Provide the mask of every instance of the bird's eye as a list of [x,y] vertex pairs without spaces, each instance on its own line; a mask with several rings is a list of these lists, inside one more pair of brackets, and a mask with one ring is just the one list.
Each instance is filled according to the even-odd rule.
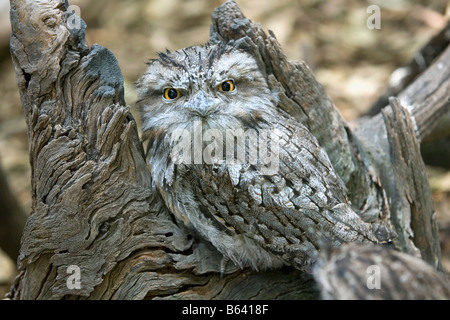
[[235,85],[233,80],[227,80],[220,84],[219,89],[220,91],[229,92],[234,91],[235,89]]
[[168,100],[172,100],[178,98],[180,95],[180,91],[174,88],[166,88],[163,93],[163,97]]

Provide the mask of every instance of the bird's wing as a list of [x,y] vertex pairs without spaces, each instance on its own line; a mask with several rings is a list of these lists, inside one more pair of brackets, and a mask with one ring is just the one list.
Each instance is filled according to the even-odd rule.
[[[272,148],[271,152],[278,153],[278,167],[268,175],[262,174],[263,168],[257,164],[243,164],[191,165],[187,171],[185,179],[178,179],[187,185],[185,189],[191,191],[188,197],[195,198],[196,208],[177,205],[174,210],[184,217],[187,210],[199,210],[217,229],[230,234],[242,234],[252,239],[268,250],[282,255],[284,259],[296,264],[305,264],[322,244],[336,246],[346,242],[376,242],[371,225],[365,222],[351,209],[347,199],[345,186],[335,172],[329,159],[312,134],[304,126],[288,121],[276,124],[273,134],[277,136],[272,142],[278,142],[278,150]],[[183,170],[179,170],[179,174],[183,174]]]

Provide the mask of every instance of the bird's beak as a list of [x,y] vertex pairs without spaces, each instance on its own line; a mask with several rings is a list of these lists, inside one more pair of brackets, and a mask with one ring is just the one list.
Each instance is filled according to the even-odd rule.
[[217,98],[212,97],[208,95],[203,91],[200,91],[194,95],[187,105],[186,109],[197,115],[204,117],[209,115],[217,111],[221,101]]

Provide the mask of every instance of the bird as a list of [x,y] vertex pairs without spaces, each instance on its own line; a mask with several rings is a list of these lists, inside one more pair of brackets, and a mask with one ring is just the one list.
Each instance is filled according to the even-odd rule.
[[220,268],[222,273],[230,260],[235,266],[261,271],[289,266],[310,272],[322,243],[336,247],[348,242],[363,242],[378,243],[372,224],[364,221],[351,207],[344,184],[335,171],[327,154],[307,127],[278,107],[280,90],[270,85],[267,73],[253,52],[231,41],[226,43],[211,43],[158,53],[157,57],[149,61],[146,70],[136,83],[138,98],[137,104],[141,119],[142,139],[146,146],[146,159],[152,178],[151,186],[161,197],[177,223],[187,228],[198,238],[210,242],[223,256]]

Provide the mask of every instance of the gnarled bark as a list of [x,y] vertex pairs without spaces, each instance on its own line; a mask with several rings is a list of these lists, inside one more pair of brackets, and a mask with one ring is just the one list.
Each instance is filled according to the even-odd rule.
[[[19,261],[20,272],[10,296],[15,299],[193,299],[295,299],[318,298],[319,294],[312,276],[289,268],[264,272],[245,270],[228,270],[223,278],[219,273],[221,256],[209,243],[193,238],[185,228],[176,224],[158,196],[150,192],[151,177],[145,163],[143,149],[137,133],[136,124],[123,97],[122,75],[113,54],[99,45],[87,46],[84,39],[85,24],[80,20],[77,28],[67,22],[79,19],[67,12],[68,3],[52,0],[36,2],[13,0],[11,4],[11,21],[12,25],[11,50],[28,130],[32,171],[32,213],[25,227]],[[336,170],[346,184],[355,210],[367,221],[375,224],[389,222],[400,236],[393,242],[397,249],[423,258],[440,270],[440,255],[430,192],[415,132],[421,133],[423,123],[416,118],[417,129],[410,115],[395,99],[383,115],[360,123],[358,127],[352,128],[345,122],[306,64],[288,62],[272,32],[268,36],[260,26],[245,18],[234,1],[227,1],[212,13],[211,41],[242,41],[258,57],[271,85],[278,88],[287,111],[310,129],[327,152]],[[70,285],[73,267],[80,269],[80,287]],[[441,107],[427,100],[423,107],[438,112]],[[440,84],[448,86],[448,61],[443,61],[447,75]],[[411,105],[421,99],[413,95]]]

